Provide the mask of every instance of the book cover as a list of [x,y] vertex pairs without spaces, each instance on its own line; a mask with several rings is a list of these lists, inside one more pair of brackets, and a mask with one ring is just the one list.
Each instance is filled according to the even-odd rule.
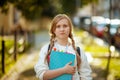
[[[55,51],[51,51],[50,57],[49,68],[51,70],[57,69],[65,66],[67,63],[72,62],[71,66],[74,66],[75,59],[75,55],[74,54],[70,54],[68,53]],[[62,75],[52,79],[53,80],[72,80],[72,75],[70,74],[64,74]]]

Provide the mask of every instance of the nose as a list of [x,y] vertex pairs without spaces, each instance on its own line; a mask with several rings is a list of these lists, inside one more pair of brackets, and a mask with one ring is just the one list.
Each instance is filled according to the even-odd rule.
[[61,25],[60,30],[63,31],[64,29],[63,25],[62,27]]

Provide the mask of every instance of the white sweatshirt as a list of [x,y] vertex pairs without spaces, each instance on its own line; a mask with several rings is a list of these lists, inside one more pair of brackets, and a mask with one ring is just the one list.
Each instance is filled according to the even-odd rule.
[[[86,56],[80,48],[81,65],[79,71],[80,75],[79,76],[78,72],[76,68],[76,72],[73,76],[73,80],[92,80],[91,73],[92,72],[87,60],[87,57]],[[43,76],[46,71],[49,70],[48,64],[45,64],[44,59],[45,61],[45,56],[46,56],[49,44],[49,43],[45,45],[41,48],[39,55],[39,59],[37,63],[34,67],[35,73],[36,71],[36,76],[41,80],[43,80]],[[56,48],[60,51],[66,51],[70,53],[74,53],[72,54],[76,55],[74,50],[72,46],[73,45],[67,46],[67,49],[66,46],[63,46],[57,43],[55,43],[54,46]],[[77,65],[77,60],[75,60],[75,65]]]

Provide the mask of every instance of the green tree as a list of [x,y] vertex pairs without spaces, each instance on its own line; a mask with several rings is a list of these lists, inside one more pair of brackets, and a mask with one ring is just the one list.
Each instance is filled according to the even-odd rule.
[[77,7],[81,7],[87,4],[93,2],[91,1],[95,2],[99,1],[97,0],[0,0],[0,6],[2,9],[1,11],[6,13],[9,8],[8,3],[10,3],[14,5],[14,7],[15,7],[22,12],[22,15],[26,18],[30,20],[32,20],[40,17],[41,16],[49,16],[53,17],[55,14],[60,13],[65,13],[71,15],[75,13],[76,11],[76,7],[77,3],[76,1],[78,1],[78,3],[81,5]]
[[96,3],[99,1],[97,0],[60,0],[61,6],[62,4],[62,9],[64,13],[69,14],[71,15],[75,13],[77,9],[76,10],[77,3],[77,1],[79,5],[78,6],[78,7],[82,7],[88,4],[93,2]]
[[[40,16],[45,14],[46,16],[48,14],[48,16],[52,16],[55,12],[55,7],[52,5],[51,5],[49,0],[0,0],[0,7],[3,9],[1,11],[5,13],[6,13],[9,8],[8,5],[8,3],[15,5],[13,6],[15,7],[22,12],[22,15],[26,18],[30,20],[32,20],[40,17]],[[47,13],[49,12],[49,14]]]
[[69,14],[73,14],[75,12],[76,8],[75,0],[60,0],[60,2],[62,6],[63,13]]

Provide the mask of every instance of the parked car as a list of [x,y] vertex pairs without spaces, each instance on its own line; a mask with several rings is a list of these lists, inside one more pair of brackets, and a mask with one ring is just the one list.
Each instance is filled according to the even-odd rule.
[[84,31],[89,31],[90,26],[91,22],[91,17],[89,16],[82,16],[84,17],[80,17],[80,25],[81,29],[86,30]]
[[98,37],[102,38],[104,33],[104,28],[106,24],[105,19],[104,17],[100,16],[93,16],[92,19],[92,25],[90,29],[91,34],[92,34]]
[[115,19],[111,20],[111,22],[108,26],[107,24],[104,30],[104,37],[105,41],[110,42],[111,42],[111,44],[115,46],[120,48],[120,20],[119,19]]

